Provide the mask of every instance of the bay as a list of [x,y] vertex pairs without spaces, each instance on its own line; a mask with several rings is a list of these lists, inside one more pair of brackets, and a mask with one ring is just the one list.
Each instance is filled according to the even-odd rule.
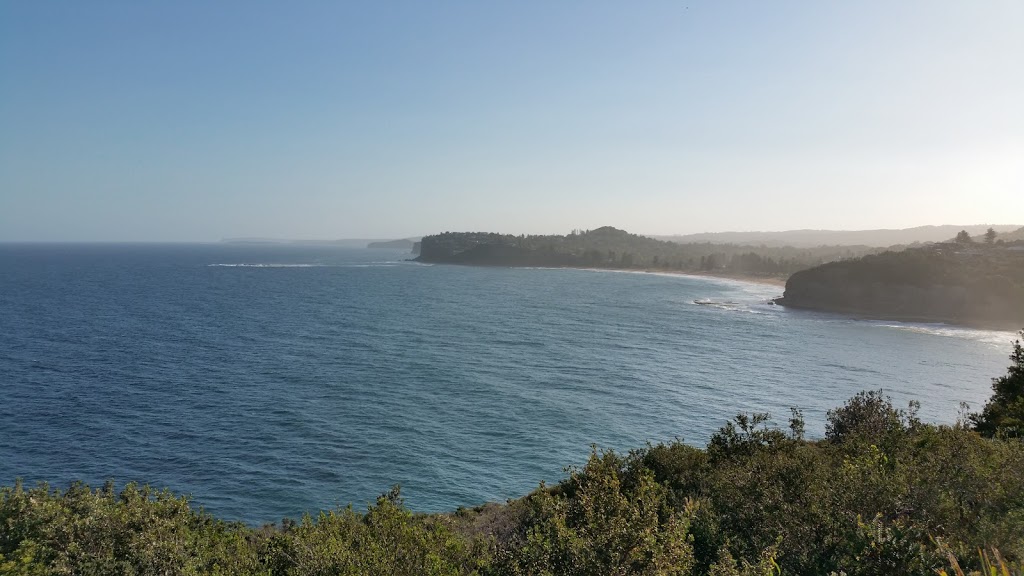
[[823,436],[826,412],[861,390],[882,389],[900,406],[919,399],[924,421],[953,423],[962,401],[979,408],[990,393],[990,378],[1005,373],[1013,334],[936,325],[873,321],[771,306],[781,287],[693,276],[565,269],[518,269],[420,265],[398,251],[291,245],[0,245],[0,483],[48,481],[61,488],[71,482],[138,481],[192,495],[196,503],[225,518],[258,524],[352,502],[358,508],[399,483],[409,506],[417,511],[441,511],[522,496],[542,481],[564,478],[563,466],[583,464],[591,447],[624,450],[678,438],[700,446],[736,412],[769,411],[783,424],[794,406],[804,411],[809,436]]

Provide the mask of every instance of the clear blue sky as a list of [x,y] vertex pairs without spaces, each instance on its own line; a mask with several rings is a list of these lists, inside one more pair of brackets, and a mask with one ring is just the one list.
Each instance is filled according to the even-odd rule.
[[1024,2],[1017,0],[802,2],[681,2],[56,2],[0,1],[0,240],[208,240],[244,236],[293,238],[400,237],[450,230],[550,233],[612,225],[642,234],[807,228],[859,229],[949,223],[1024,223]]

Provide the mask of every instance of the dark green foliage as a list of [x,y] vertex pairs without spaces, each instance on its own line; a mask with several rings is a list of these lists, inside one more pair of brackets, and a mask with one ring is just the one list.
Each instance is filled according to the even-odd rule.
[[419,260],[430,262],[507,266],[562,266],[700,271],[761,276],[787,276],[793,272],[826,262],[879,252],[879,249],[863,246],[823,246],[815,248],[773,247],[706,243],[680,244],[628,233],[611,227],[603,227],[595,230],[575,231],[567,235],[514,236],[489,233],[445,233],[423,237]]
[[13,488],[0,488],[0,573],[47,574],[254,574],[262,571],[253,541],[258,537],[243,526],[221,522],[205,514],[191,511],[187,499],[129,484],[118,495],[110,485],[94,491],[81,484],[72,485],[66,492],[51,492],[45,484],[28,491],[17,483]]
[[781,567],[775,562],[775,551],[771,549],[765,550],[759,559],[753,562],[746,560],[739,562],[734,558],[726,546],[718,552],[718,560],[710,566],[707,572],[710,576],[777,576],[782,574]]
[[403,507],[396,490],[383,497],[363,515],[348,509],[321,513],[316,520],[306,516],[300,523],[288,523],[280,530],[254,530],[243,525],[225,523],[190,509],[187,499],[130,484],[118,495],[109,485],[95,492],[82,485],[74,485],[63,493],[50,491],[45,485],[27,491],[20,484],[0,490],[0,574],[62,574],[187,575],[200,574],[349,575],[404,574],[449,575],[472,574],[487,563],[488,555],[484,542],[471,540],[454,532],[443,517],[415,516]]
[[904,417],[903,412],[894,408],[888,398],[880,391],[862,391],[840,408],[829,411],[826,426],[826,438],[835,442],[840,442],[853,435],[865,435],[880,439],[902,431],[904,426]]
[[[970,415],[976,430],[985,436],[992,437],[997,435],[1016,438],[1024,437],[1024,350],[1020,340],[1016,340],[1010,358],[1011,364],[1006,375],[993,379],[993,394],[981,413]],[[1018,334],[1024,339],[1024,329]]]
[[969,244],[973,242],[973,240],[970,235],[966,230],[961,230],[957,235],[954,242],[965,244]]
[[767,426],[771,416],[767,413],[758,413],[750,415],[740,413],[711,437],[707,451],[713,465],[720,463],[724,460],[739,457],[748,457],[764,448],[771,448],[788,439],[780,430]]
[[612,452],[593,453],[584,469],[572,472],[569,479],[562,483],[557,491],[542,488],[527,498],[531,512],[524,520],[519,538],[502,546],[496,571],[501,574],[604,575],[686,575],[691,573],[692,551],[687,535],[692,510],[687,506],[676,510],[666,504],[667,489],[655,482],[650,470],[626,468],[625,462]]
[[487,562],[486,550],[452,531],[444,517],[415,516],[404,507],[396,489],[381,497],[363,516],[348,508],[339,511],[321,512],[315,520],[307,515],[300,523],[273,539],[273,554],[268,554],[268,561],[274,565],[274,574],[317,575],[388,575],[393,574],[446,575],[473,574]]

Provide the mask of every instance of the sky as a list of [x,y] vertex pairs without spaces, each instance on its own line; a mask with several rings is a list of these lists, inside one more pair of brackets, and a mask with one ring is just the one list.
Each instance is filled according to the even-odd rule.
[[1024,224],[1024,6],[1020,0],[801,2],[683,1],[193,2],[40,2],[0,1],[0,241],[211,241],[234,237],[313,239],[410,237],[449,230],[539,234],[611,226],[649,235],[748,230],[900,228],[932,224]]

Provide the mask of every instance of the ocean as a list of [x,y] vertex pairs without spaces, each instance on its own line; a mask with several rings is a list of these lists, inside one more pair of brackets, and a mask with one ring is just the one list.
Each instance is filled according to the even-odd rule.
[[884,390],[899,407],[918,399],[925,422],[953,423],[964,401],[977,410],[989,396],[992,377],[1005,374],[1014,333],[850,318],[771,305],[780,287],[704,277],[571,269],[483,268],[417,264],[401,251],[316,246],[227,244],[119,245],[0,244],[0,485],[45,481],[61,489],[74,480],[147,483],[183,494],[217,516],[257,525],[351,503],[359,509],[398,483],[410,509],[429,513],[513,498],[565,477],[565,467],[584,463],[592,447],[623,451],[677,438],[700,447],[737,412],[768,412],[784,427],[791,406],[803,410],[809,437],[822,437],[828,412],[861,390]]

